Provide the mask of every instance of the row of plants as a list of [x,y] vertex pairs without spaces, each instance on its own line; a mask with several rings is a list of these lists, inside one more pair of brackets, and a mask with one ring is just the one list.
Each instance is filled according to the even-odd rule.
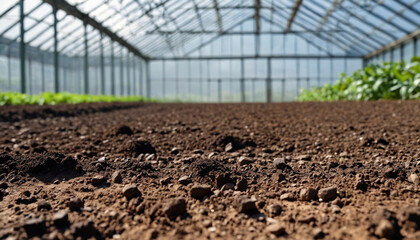
[[391,99],[402,99],[406,100],[415,99],[420,99],[420,57],[413,57],[410,62],[383,62],[369,65],[355,72],[351,76],[344,73],[340,74],[338,79],[335,84],[327,84],[323,86],[312,89],[308,89],[302,90],[298,100],[303,101],[325,101],[348,100],[368,100]]
[[101,102],[150,102],[155,100],[149,99],[139,96],[118,96],[100,95],[78,94],[64,92],[62,93],[53,93],[47,92],[40,94],[36,95],[32,95],[13,92],[0,92],[0,106],[9,105],[34,105],[32,104],[41,105],[51,105],[67,103],[70,104],[84,103]]

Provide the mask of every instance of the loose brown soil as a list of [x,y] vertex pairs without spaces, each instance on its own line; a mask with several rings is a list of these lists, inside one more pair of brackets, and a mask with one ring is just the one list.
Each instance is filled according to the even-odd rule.
[[0,107],[0,239],[26,239],[30,237],[46,239],[113,239],[266,239],[273,238],[310,239],[374,239],[382,237],[392,239],[420,239],[420,202],[419,198],[420,142],[420,102],[393,102],[290,103],[280,104],[141,104],[136,103],[9,107]]

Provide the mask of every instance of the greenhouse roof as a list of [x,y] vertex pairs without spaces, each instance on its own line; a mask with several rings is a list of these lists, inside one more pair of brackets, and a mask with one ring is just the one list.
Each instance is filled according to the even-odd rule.
[[[321,49],[329,56],[339,55],[346,56],[363,56],[419,30],[420,24],[420,0],[290,0],[286,1],[272,0],[70,0],[64,1],[32,0],[25,2],[25,42],[45,50],[53,50],[53,24],[52,9],[49,3],[58,3],[58,11],[60,51],[69,54],[77,54],[78,45],[83,45],[83,23],[79,18],[89,18],[100,25],[94,26],[110,32],[103,32],[114,40],[118,38],[143,56],[152,58],[173,57],[189,57],[200,48],[221,36],[230,35],[243,35],[256,36],[294,34],[313,46]],[[19,0],[10,0],[0,5],[0,37],[16,41],[20,41],[19,28]],[[70,16],[68,9],[64,9],[59,3],[67,3],[86,15]],[[100,35],[90,31],[89,39],[94,41],[100,39]]]

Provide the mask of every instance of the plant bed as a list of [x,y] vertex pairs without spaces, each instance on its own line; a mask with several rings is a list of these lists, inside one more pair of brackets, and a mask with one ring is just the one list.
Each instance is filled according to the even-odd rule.
[[[420,101],[381,101],[373,102],[292,103],[276,104],[154,104],[111,103],[46,106],[10,106],[0,108],[1,115],[14,115],[13,120],[0,118],[0,235],[0,239],[11,237],[22,239],[33,237],[60,239],[69,238],[170,239],[238,239],[286,237],[293,239],[336,239],[397,238],[418,239],[420,235],[419,226],[420,115]],[[42,114],[46,108],[50,112],[68,112],[73,114]],[[79,108],[91,110],[83,112]]]

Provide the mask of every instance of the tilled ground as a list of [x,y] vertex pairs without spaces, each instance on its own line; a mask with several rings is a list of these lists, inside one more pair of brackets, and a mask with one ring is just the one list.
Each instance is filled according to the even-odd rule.
[[374,239],[378,238],[401,239],[420,239],[420,209],[419,190],[420,150],[420,102],[394,102],[287,103],[281,104],[99,104],[65,105],[50,107],[0,107],[0,238],[23,239],[30,237],[46,239],[106,238],[125,239],[264,239],[274,238],[309,239]]

